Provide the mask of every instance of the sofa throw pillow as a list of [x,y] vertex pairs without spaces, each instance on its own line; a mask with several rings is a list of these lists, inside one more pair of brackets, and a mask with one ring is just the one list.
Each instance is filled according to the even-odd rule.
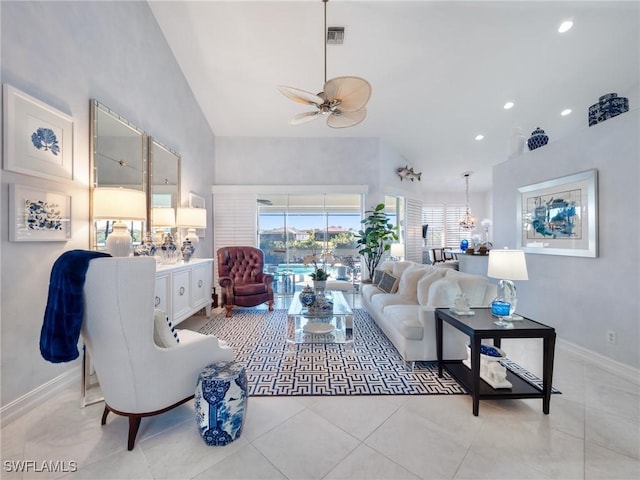
[[398,278],[394,276],[387,272],[384,272],[381,280],[378,286],[381,290],[387,293],[395,293],[397,289]]
[[410,267],[405,270],[400,277],[398,284],[397,294],[405,298],[413,303],[417,303],[417,283],[428,271],[422,266],[416,265]]
[[165,312],[159,309],[154,309],[154,341],[159,347],[168,348],[175,346],[179,343],[179,338],[177,332]]
[[419,279],[416,290],[417,296],[417,300],[420,305],[424,306],[428,305],[429,295],[429,290],[431,285],[435,282],[443,278],[446,272],[445,269],[434,268],[429,271]]
[[454,305],[455,299],[462,291],[457,281],[451,278],[445,277],[433,282],[429,288],[427,305],[434,307],[450,307]]
[[376,285],[380,285],[379,284],[382,278],[384,271],[379,269],[375,269],[377,270],[374,270],[374,275],[372,280],[372,284]]
[[395,264],[396,263],[390,260],[385,260],[379,264],[377,268],[380,270],[390,272],[388,273],[393,273],[393,269]]
[[395,277],[399,278],[406,269],[414,265],[416,265],[416,263],[411,261],[399,261],[394,263],[393,267],[393,271],[391,272]]

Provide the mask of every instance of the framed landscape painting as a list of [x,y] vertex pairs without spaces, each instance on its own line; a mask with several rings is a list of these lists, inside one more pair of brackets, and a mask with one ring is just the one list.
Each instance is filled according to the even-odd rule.
[[71,197],[61,192],[51,192],[16,184],[9,184],[9,228],[11,241],[22,242],[66,241],[71,238]]
[[517,209],[517,236],[516,247],[528,253],[590,257],[597,257],[597,233],[598,229],[597,208],[597,170],[594,169],[518,188]]
[[10,171],[58,181],[73,179],[73,122],[71,117],[5,83],[3,89],[4,160],[4,169]]

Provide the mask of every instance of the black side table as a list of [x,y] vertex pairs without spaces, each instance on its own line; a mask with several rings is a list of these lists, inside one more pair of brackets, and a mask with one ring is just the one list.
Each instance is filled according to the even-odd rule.
[[[478,416],[480,399],[522,398],[543,398],[543,413],[549,413],[553,371],[554,354],[556,334],[553,328],[527,318],[513,322],[513,327],[501,327],[494,324],[497,319],[488,308],[474,308],[475,315],[458,315],[446,308],[437,308],[435,312],[437,358],[438,362],[438,373],[441,378],[443,367],[470,392],[473,398],[473,415]],[[507,380],[512,384],[512,388],[502,389],[494,389],[480,378],[480,349],[482,339],[492,338],[494,346],[500,348],[502,338],[543,338],[543,386],[542,391],[507,369]],[[471,371],[459,360],[443,360],[443,321],[470,337],[471,353]]]

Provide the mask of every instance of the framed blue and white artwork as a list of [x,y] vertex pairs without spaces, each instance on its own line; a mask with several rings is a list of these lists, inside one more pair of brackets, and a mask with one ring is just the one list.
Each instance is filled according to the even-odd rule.
[[3,88],[4,162],[3,166],[5,170],[58,181],[66,181],[73,180],[73,121],[71,117],[10,85],[4,83]]
[[571,256],[598,257],[597,244],[598,221],[597,214],[597,170],[594,169],[518,188],[517,209],[517,228],[516,247],[528,253]]
[[9,237],[11,241],[22,242],[67,241],[71,238],[71,197],[63,192],[53,192],[16,184],[9,184]]

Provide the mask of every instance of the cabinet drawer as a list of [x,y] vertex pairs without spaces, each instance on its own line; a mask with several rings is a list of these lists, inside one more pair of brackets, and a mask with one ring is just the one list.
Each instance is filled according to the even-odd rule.
[[193,267],[192,288],[192,305],[195,311],[196,310],[205,306],[210,302],[211,280],[211,268],[210,264]]
[[191,270],[185,270],[187,271],[174,272],[172,276],[172,293],[173,305],[172,305],[174,324],[176,324],[189,316],[191,312]]
[[155,284],[155,298],[154,302],[155,308],[159,309],[166,313],[167,315],[171,316],[171,296],[169,276],[167,274],[163,276],[157,276]]

